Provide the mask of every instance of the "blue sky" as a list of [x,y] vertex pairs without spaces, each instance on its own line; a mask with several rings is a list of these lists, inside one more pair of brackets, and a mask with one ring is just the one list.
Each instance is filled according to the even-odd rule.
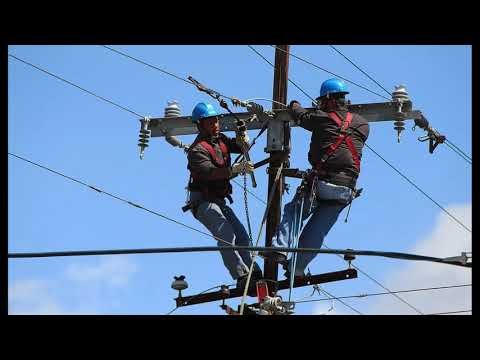
[[[159,138],[152,139],[143,160],[139,160],[137,143],[139,127],[138,118],[9,57],[8,62],[8,151],[24,157],[204,231],[203,226],[188,213],[182,212],[188,175],[184,153]],[[185,294],[195,294],[215,285],[233,283],[218,253],[185,253],[24,259],[10,259],[8,264],[9,314],[164,314],[176,307],[173,299],[178,294],[169,287],[174,275],[185,274],[190,286]],[[196,246],[215,246],[214,240],[8,156],[8,251],[19,252]],[[388,251],[411,252],[434,256],[453,256],[471,248],[471,234],[463,229],[370,151],[365,148],[359,185],[364,188],[363,195],[353,204],[348,223],[343,222],[344,212],[326,240],[328,247]],[[336,47],[390,91],[398,84],[405,84],[416,109],[421,110],[433,126],[467,154],[471,154],[471,46],[447,45],[382,46],[343,45]],[[168,100],[178,99],[183,115],[189,115],[196,102],[213,100],[189,84],[132,61],[99,46],[79,46],[11,45],[9,53],[37,65],[140,114],[161,117]],[[190,75],[226,95],[243,99],[272,97],[273,69],[245,45],[139,46],[119,45],[114,47],[184,78]],[[428,145],[416,140],[425,134],[422,129],[411,130],[413,122],[409,120],[398,145],[392,122],[372,123],[368,144],[471,229],[471,166],[445,145],[440,145],[433,154],[428,154]],[[446,265],[410,263],[386,258],[358,257],[354,264],[393,290],[471,283],[471,270]],[[291,52],[383,95],[388,95],[327,45],[291,45]],[[422,293],[404,294],[404,298],[425,313],[471,309],[471,287]],[[291,57],[288,76],[313,97],[317,97],[321,82],[332,76]],[[349,304],[365,314],[391,313],[415,314],[410,308],[391,296],[347,300]],[[323,285],[324,289],[336,296],[385,291],[360,273],[357,279]],[[296,127],[292,131],[293,145],[290,166],[305,169],[310,133]],[[313,274],[344,269],[345,263],[334,255],[319,255],[310,266]],[[216,302],[178,309],[174,314],[224,314]],[[382,98],[349,83],[351,103],[383,102]],[[263,204],[249,196],[252,229],[256,237],[264,209]],[[297,304],[296,314],[317,314],[329,308],[329,302]],[[234,211],[246,225],[242,189],[234,184]],[[256,171],[258,187],[252,190],[264,200],[268,191],[265,167]],[[287,97],[308,106],[312,101],[290,84]],[[250,154],[255,161],[266,158],[264,135]],[[264,45],[254,47],[273,63],[274,48]],[[354,314],[351,310],[336,302],[332,314]],[[311,294],[311,288],[294,289],[293,298],[298,299]],[[194,135],[180,137],[183,142],[192,143]],[[240,301],[230,299],[229,306],[236,307]],[[299,182],[288,179],[293,189]]]

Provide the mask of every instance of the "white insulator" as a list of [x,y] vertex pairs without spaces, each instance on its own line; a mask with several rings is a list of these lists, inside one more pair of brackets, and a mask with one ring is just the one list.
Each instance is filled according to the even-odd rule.
[[408,94],[404,85],[399,85],[394,87],[396,88],[392,94],[392,98],[393,100],[404,101],[408,101],[409,99],[409,98]]
[[171,100],[173,101],[168,101],[168,105],[169,106],[165,107],[165,113],[164,117],[166,118],[173,117],[177,117],[181,116],[181,111],[177,101],[175,100]]

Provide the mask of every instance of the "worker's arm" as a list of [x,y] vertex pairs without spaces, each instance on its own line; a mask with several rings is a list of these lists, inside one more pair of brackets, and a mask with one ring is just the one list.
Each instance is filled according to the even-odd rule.
[[294,100],[290,104],[288,108],[291,115],[296,123],[301,127],[309,131],[313,131],[315,124],[315,119],[317,116],[315,113],[307,110],[302,107],[299,102]]

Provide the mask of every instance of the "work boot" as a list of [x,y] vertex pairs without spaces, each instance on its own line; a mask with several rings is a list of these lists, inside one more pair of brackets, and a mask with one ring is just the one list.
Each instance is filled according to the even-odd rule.
[[[256,282],[261,279],[263,278],[262,272],[260,271],[254,271],[252,274],[247,292],[247,295],[254,297],[257,295],[256,290]],[[242,276],[237,279],[237,289],[239,289],[243,292],[244,291],[248,276],[248,274]]]

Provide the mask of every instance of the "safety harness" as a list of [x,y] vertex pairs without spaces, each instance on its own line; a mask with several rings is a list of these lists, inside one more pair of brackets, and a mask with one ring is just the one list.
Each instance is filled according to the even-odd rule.
[[[227,198],[231,204],[233,200],[230,195],[232,192],[232,186],[228,180],[202,180],[199,174],[191,170],[188,165],[191,174],[189,182],[189,189],[192,191],[201,191],[205,199],[212,200],[216,198]],[[211,157],[213,164],[217,167],[222,168],[229,167],[231,164],[230,154],[226,145],[219,137],[218,144],[222,153],[221,158],[217,153],[213,146],[205,140],[202,140],[196,143],[207,150]],[[190,147],[191,150],[195,144]]]
[[351,138],[352,133],[351,129],[347,131],[351,123],[353,117],[351,112],[347,112],[345,119],[341,119],[336,112],[329,112],[328,114],[330,119],[331,119],[338,125],[339,129],[339,134],[335,141],[329,146],[325,152],[322,157],[315,165],[315,169],[320,173],[325,172],[324,165],[325,163],[344,141],[346,144],[352,156],[354,163],[356,169],[359,174],[360,170],[360,160],[359,155],[355,147]]

